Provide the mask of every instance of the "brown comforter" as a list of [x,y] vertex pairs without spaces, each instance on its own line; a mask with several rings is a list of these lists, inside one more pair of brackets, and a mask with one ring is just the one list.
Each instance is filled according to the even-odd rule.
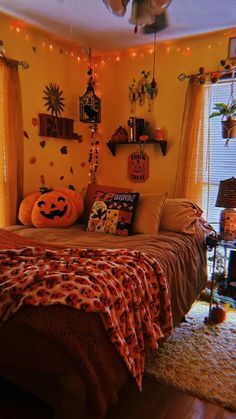
[[[104,413],[107,403],[116,401],[117,390],[124,380],[126,374],[121,361],[108,339],[100,320],[96,315],[84,313],[56,305],[49,307],[24,307],[0,329],[0,374],[16,367],[20,371],[60,375],[76,371],[81,376],[86,394],[87,402],[100,414]],[[158,260],[167,280],[170,294],[172,311],[175,325],[186,313],[193,302],[205,285],[206,279],[205,240],[205,232],[199,224],[196,236],[185,235],[176,233],[161,232],[157,235],[138,235],[127,237],[110,236],[103,233],[87,233],[81,226],[75,225],[66,229],[36,229],[20,226],[12,226],[7,229],[14,231],[23,238],[17,238],[19,246],[27,244],[26,237],[34,238],[37,242],[42,241],[47,242],[47,246],[90,248],[124,248],[138,250],[152,255]],[[12,345],[6,345],[6,338],[10,339]],[[21,345],[23,337],[25,344]],[[55,349],[55,340],[57,344]]]

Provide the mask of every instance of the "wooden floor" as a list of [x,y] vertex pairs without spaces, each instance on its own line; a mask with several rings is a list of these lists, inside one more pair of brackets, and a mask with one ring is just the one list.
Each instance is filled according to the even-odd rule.
[[[133,380],[128,381],[120,393],[119,398],[119,402],[108,409],[105,419],[236,419],[236,414],[228,411],[222,408],[177,391],[169,387],[159,384],[154,380],[148,377],[144,377],[143,389],[142,393],[138,393],[134,385]],[[53,411],[50,407],[39,400],[0,380],[0,419],[53,419]],[[91,419],[91,416],[86,414],[83,416],[76,417],[73,419]]]
[[157,381],[148,377],[144,377],[143,388],[142,393],[138,394],[133,385],[129,381],[120,394],[120,399],[118,404],[110,408],[105,419],[189,419],[236,419],[236,414],[210,403],[205,402],[194,397],[187,395],[167,386],[157,383]]

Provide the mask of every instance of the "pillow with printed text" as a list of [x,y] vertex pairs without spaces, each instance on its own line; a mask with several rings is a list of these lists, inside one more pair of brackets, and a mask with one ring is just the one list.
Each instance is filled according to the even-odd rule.
[[95,199],[90,212],[87,230],[91,232],[102,232],[122,236],[127,236],[131,234],[132,225],[136,204],[139,198],[139,193],[134,193],[130,192],[124,193],[106,193],[98,191],[95,196]]

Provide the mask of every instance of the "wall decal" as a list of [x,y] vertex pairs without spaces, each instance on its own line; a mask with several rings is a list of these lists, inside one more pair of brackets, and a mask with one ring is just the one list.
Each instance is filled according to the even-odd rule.
[[67,146],[62,146],[64,147],[61,147],[60,151],[62,155],[63,154],[68,154]]
[[69,185],[68,188],[75,191],[75,187],[73,185]]
[[43,175],[40,176],[40,181],[42,185],[45,185],[46,181],[45,183],[45,176]]
[[29,159],[29,163],[31,164],[35,164],[37,160],[35,156],[33,156]]
[[52,160],[49,164],[49,166],[53,167],[54,166],[54,162]]
[[64,178],[64,176],[60,176],[60,180],[63,180]]
[[29,139],[28,133],[25,131],[23,131],[23,134],[25,138]]
[[43,149],[46,145],[46,141],[44,140],[40,142],[41,149],[42,147]]
[[73,174],[74,172],[73,173],[73,169],[74,168],[70,167],[70,173]]
[[86,165],[86,162],[81,162],[80,165],[83,169]]

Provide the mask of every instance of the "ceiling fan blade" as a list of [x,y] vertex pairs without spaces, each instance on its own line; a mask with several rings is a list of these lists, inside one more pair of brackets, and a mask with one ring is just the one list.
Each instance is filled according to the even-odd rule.
[[104,3],[110,12],[111,12],[117,16],[120,17],[124,16],[124,15],[126,11],[127,4],[128,4],[130,0],[103,0]]

